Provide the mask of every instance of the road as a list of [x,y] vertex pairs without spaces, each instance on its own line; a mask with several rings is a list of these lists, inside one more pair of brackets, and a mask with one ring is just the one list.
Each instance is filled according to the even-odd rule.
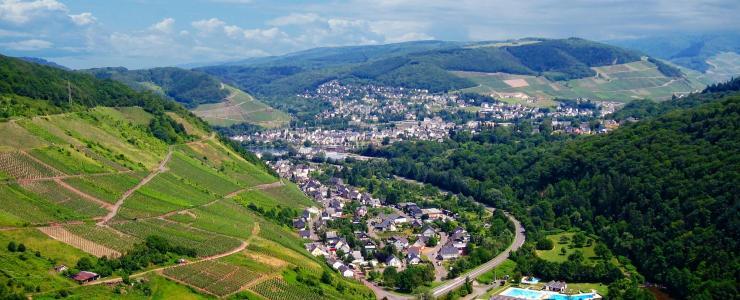
[[479,276],[489,271],[504,262],[508,258],[510,253],[519,249],[524,244],[525,238],[524,232],[520,222],[507,212],[504,212],[505,214],[515,226],[515,238],[511,245],[504,251],[493,259],[462,275],[446,282],[432,290],[432,296],[436,298],[440,297],[461,286],[465,283],[467,277],[473,280]]

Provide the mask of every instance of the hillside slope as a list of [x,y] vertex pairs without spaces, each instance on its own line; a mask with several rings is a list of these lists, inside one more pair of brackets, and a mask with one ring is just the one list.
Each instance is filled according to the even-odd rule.
[[[606,135],[562,141],[556,135],[532,136],[526,128],[499,129],[473,137],[462,135],[443,144],[423,142],[397,144],[380,153],[387,157],[397,175],[430,183],[454,192],[460,192],[492,205],[515,211],[527,228],[528,238],[536,240],[549,230],[577,227],[598,235],[619,255],[627,256],[650,281],[668,285],[668,291],[679,299],[733,299],[737,294],[738,272],[738,216],[737,197],[740,181],[740,158],[737,151],[740,141],[740,96],[737,91],[707,94],[676,100],[676,104],[655,109],[665,113],[624,127]],[[521,265],[523,274],[544,272],[529,265]]]
[[143,91],[150,91],[178,102],[205,119],[210,124],[220,126],[227,126],[242,123],[246,123],[268,127],[277,127],[285,125],[291,119],[288,115],[267,105],[238,89],[226,86],[214,77],[202,72],[171,67],[133,70],[120,67],[118,68],[102,68],[81,70],[102,79],[110,79],[121,82],[136,90]]
[[[704,87],[673,66],[652,58],[643,61],[643,55],[639,52],[581,39],[528,39],[502,42],[450,43],[439,42],[433,47],[420,47],[416,44],[383,45],[396,50],[374,55],[364,55],[380,46],[320,49],[264,59],[255,59],[243,63],[204,67],[198,69],[259,97],[272,106],[296,115],[299,119],[312,117],[324,107],[326,103],[309,103],[295,96],[330,80],[427,89],[433,92],[444,92],[460,90],[489,94],[523,92],[530,97],[553,98],[560,97],[575,98],[582,97],[627,101],[636,98],[668,99],[674,91],[688,93]],[[528,82],[525,89],[505,84],[510,79],[522,79]],[[322,51],[338,55],[320,55]],[[626,70],[635,72],[627,74],[619,74]]]
[[[0,298],[21,295],[42,299],[71,295],[76,298],[117,298],[122,293],[133,299],[150,298],[153,291],[166,298],[241,297],[275,299],[302,297],[341,299],[360,299],[372,297],[372,293],[357,282],[342,279],[321,261],[307,253],[297,235],[283,225],[313,203],[292,185],[283,183],[259,160],[212,133],[179,105],[157,109],[151,107],[173,102],[149,95],[145,100],[132,99],[145,96],[115,82],[97,80],[88,75],[53,70],[8,59],[4,65],[9,74],[19,74],[6,91],[25,92],[24,82],[37,84],[34,78],[41,76],[52,87],[65,77],[93,86],[121,88],[87,107],[56,105],[54,101],[33,99],[14,94],[4,94],[14,105],[42,103],[50,108],[33,115],[12,115],[0,123],[0,212],[0,286]],[[96,272],[114,284],[94,284],[80,286],[64,276],[82,270]],[[150,124],[171,120],[180,131],[177,139],[157,136],[158,128]],[[54,89],[39,85],[34,93],[54,95]],[[319,281],[325,271],[333,278],[329,284]],[[52,268],[65,264],[70,271],[57,273]],[[95,92],[78,85],[77,92],[81,95]],[[133,286],[116,284],[121,278],[135,282]],[[150,111],[138,106],[117,105],[142,102]],[[253,203],[259,210],[247,208]],[[176,264],[182,257],[188,262]]]

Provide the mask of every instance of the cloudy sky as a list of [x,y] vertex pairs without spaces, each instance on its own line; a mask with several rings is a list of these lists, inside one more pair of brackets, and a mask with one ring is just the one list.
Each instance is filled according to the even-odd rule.
[[414,40],[435,39],[460,41],[506,39],[532,36],[541,37],[563,37],[576,36],[597,40],[620,39],[667,33],[726,30],[737,32],[740,28],[740,1],[734,0],[530,0],[526,1],[474,0],[348,0],[344,1],[250,0],[0,0],[0,53],[5,55],[43,57],[74,68],[105,66],[122,66],[134,68],[232,60],[256,56],[273,55],[322,46],[331,46],[390,43]]

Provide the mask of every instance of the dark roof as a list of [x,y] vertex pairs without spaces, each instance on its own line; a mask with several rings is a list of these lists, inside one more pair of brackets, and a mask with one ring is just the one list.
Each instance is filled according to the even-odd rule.
[[440,255],[451,254],[459,254],[459,250],[452,245],[450,244],[448,244],[443,247],[439,250]]
[[300,230],[299,232],[299,236],[302,237],[310,237],[310,231],[308,230]]
[[99,275],[95,273],[86,271],[81,271],[72,277],[73,280],[80,281],[85,281],[99,277]]
[[566,287],[566,282],[562,281],[551,281],[547,283],[544,286],[556,289],[561,289]]

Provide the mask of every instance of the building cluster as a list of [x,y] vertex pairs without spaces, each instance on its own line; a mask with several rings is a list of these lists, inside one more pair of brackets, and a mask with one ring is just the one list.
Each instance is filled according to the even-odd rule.
[[[293,226],[298,232],[300,237],[306,240],[305,247],[312,255],[325,257],[327,263],[344,276],[354,277],[372,270],[377,270],[392,267],[402,270],[409,266],[427,262],[433,264],[437,268],[442,268],[442,261],[455,259],[465,254],[471,236],[464,228],[459,227],[447,233],[442,231],[438,226],[439,222],[455,221],[459,216],[450,211],[434,207],[423,207],[411,202],[389,205],[367,193],[344,183],[341,179],[331,178],[326,184],[310,177],[315,168],[301,164],[294,164],[286,160],[281,160],[271,165],[282,177],[289,178],[298,184],[304,193],[315,200],[319,207],[306,208],[300,217],[293,221]],[[346,231],[340,230],[330,224],[341,219],[349,221],[352,225],[352,232],[348,237]],[[392,245],[395,252],[379,255],[377,251],[386,251],[388,245]]]

